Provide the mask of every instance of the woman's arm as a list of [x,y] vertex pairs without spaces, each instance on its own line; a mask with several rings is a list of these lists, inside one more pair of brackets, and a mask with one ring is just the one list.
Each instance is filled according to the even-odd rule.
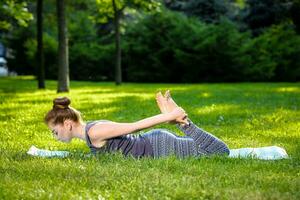
[[163,123],[172,121],[176,119],[177,118],[183,118],[187,116],[185,112],[182,108],[178,107],[171,112],[169,113],[160,114],[131,123],[127,123],[107,122],[98,124],[92,127],[89,134],[92,138],[98,141],[100,141],[119,136],[124,135],[135,132],[139,130],[145,129]]

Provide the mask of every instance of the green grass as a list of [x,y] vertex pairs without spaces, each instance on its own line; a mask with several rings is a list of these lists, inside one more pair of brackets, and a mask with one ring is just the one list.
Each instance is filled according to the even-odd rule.
[[[175,199],[300,199],[300,87],[299,83],[250,83],[228,84],[133,84],[127,83],[117,87],[112,83],[71,82],[71,92],[67,94],[56,94],[56,81],[47,81],[47,90],[36,90],[37,82],[30,77],[0,78],[0,199],[102,199]],[[83,141],[74,140],[69,145],[55,141],[43,121],[44,114],[52,107],[52,99],[58,96],[67,95],[72,99],[72,106],[81,111],[85,120],[106,119],[122,122],[129,122],[160,113],[155,103],[154,96],[156,91],[170,89],[174,98],[187,112],[192,120],[199,126],[221,138],[232,148],[270,146],[274,145],[285,147],[291,159],[268,161],[249,159],[234,159],[223,157],[216,157],[196,159],[192,158],[181,160],[171,157],[156,160],[145,158],[137,160],[130,158],[123,158],[120,154],[110,155],[106,154],[98,157],[86,157],[81,154],[89,153],[89,149]],[[40,158],[28,156],[26,152],[31,145],[50,150],[67,150],[73,153],[72,157],[64,158]],[[175,126],[165,124],[157,127],[167,128],[182,136]]]

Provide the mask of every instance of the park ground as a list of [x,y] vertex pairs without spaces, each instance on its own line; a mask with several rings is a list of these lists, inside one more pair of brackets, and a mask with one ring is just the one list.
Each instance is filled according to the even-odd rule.
[[[236,83],[200,84],[142,84],[128,83],[118,86],[111,82],[71,82],[71,91],[68,93],[56,94],[56,81],[46,81],[47,89],[38,91],[36,81],[30,76],[22,77],[0,78],[0,199],[281,199],[291,200],[300,198],[300,83]],[[230,148],[273,146],[284,147],[289,155],[289,159],[270,161],[251,159],[236,159],[224,157],[194,158],[178,159],[172,156],[156,160],[147,158],[140,159],[124,158],[119,154],[109,155],[105,154],[92,157],[88,157],[89,150],[84,141],[74,140],[68,145],[55,140],[43,122],[43,117],[52,106],[52,99],[58,96],[67,96],[71,98],[73,107],[77,108],[83,115],[84,120],[107,119],[120,122],[131,122],[160,113],[154,99],[156,91],[170,89],[176,102],[185,109],[194,123],[225,141]],[[72,156],[65,158],[42,158],[32,157],[26,154],[31,145],[50,150],[67,150],[72,152]],[[179,135],[183,135],[174,125],[164,124],[156,128],[166,128]]]

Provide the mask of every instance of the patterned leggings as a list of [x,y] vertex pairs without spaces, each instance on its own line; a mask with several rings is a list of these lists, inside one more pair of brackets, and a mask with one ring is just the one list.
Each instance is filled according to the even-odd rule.
[[142,135],[149,139],[152,146],[153,147],[154,157],[155,158],[167,156],[172,154],[178,156],[176,157],[183,158],[189,156],[199,156],[217,154],[225,154],[229,155],[229,149],[227,145],[222,141],[211,134],[198,127],[194,124],[188,119],[189,125],[182,127],[178,125],[176,126],[187,136],[181,137],[183,136],[178,136],[165,129],[153,129],[147,132]]

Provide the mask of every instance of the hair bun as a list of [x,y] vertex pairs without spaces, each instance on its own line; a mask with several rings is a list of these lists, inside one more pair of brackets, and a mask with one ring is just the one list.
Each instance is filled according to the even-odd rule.
[[70,106],[71,100],[67,97],[57,97],[59,98],[55,98],[53,101],[53,108],[65,109],[68,108],[69,104]]

